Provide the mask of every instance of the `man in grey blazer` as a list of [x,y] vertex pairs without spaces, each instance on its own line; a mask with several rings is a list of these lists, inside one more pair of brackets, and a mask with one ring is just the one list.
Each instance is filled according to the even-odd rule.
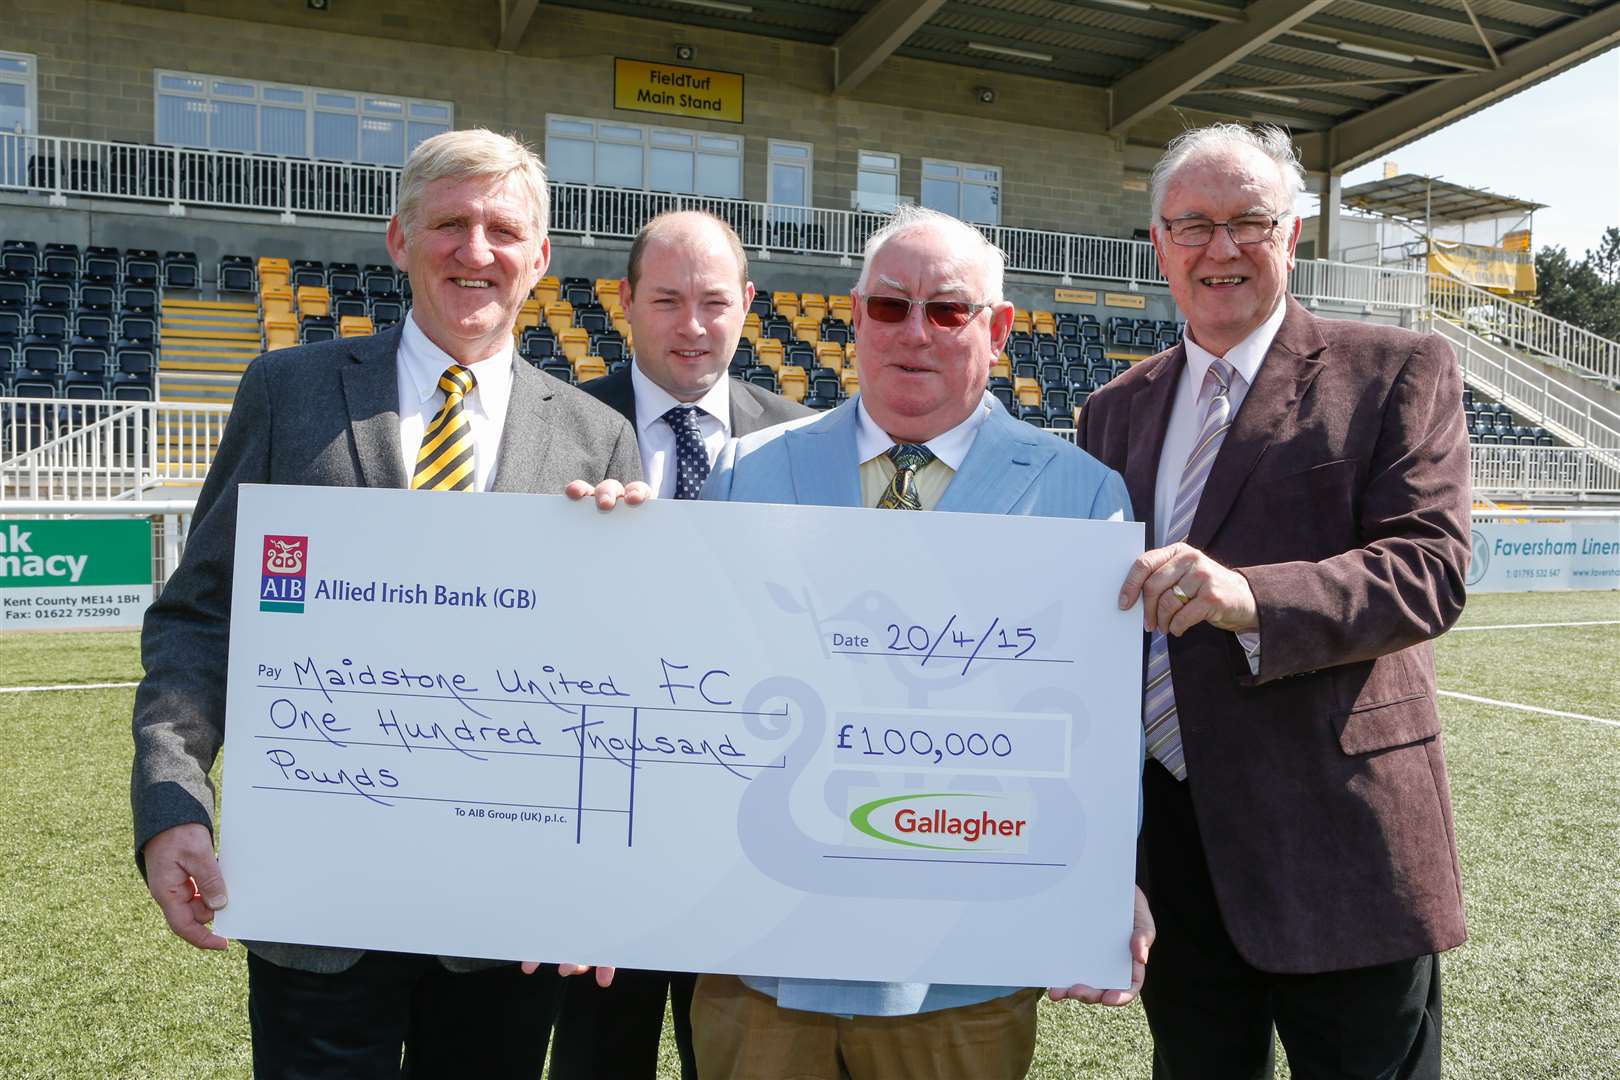
[[[446,132],[415,149],[402,175],[398,212],[388,227],[388,250],[413,283],[414,307],[404,324],[372,337],[340,340],[267,354],[250,364],[199,499],[181,564],[148,614],[141,639],[146,676],[135,696],[132,795],[137,863],[174,934],[200,948],[223,949],[227,944],[206,925],[229,898],[212,847],[214,793],[207,775],[223,740],[232,570],[238,485],[264,483],[560,493],[569,480],[640,478],[634,435],[621,416],[514,358],[512,333],[518,310],[548,264],[547,192],[542,164],[525,146],[489,131]],[[538,1076],[545,1051],[545,1033],[532,1030],[536,1010],[550,1010],[556,974],[525,979],[512,964],[266,942],[247,943],[255,1073],[259,1076],[392,1075],[403,1069],[411,1075]]]
[[[811,410],[760,387],[726,376],[754,293],[741,240],[726,222],[701,210],[659,214],[644,225],[632,245],[619,294],[632,330],[634,361],[619,371],[582,385],[581,389],[620,412],[636,429],[643,475],[656,498],[694,498],[726,440],[810,414]],[[586,1080],[609,1076],[625,1080],[654,1080],[667,996],[683,1080],[696,1080],[689,1012],[696,976],[691,973],[621,970],[607,988],[590,979],[567,979],[560,995],[550,1067],[553,1080]]]

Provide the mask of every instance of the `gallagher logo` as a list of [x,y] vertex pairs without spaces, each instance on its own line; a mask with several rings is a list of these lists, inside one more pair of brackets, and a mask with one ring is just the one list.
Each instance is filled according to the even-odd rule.
[[304,609],[308,536],[264,535],[260,597],[260,611],[302,613]]
[[936,851],[1022,852],[1028,850],[1032,820],[1025,798],[961,793],[921,793],[881,798],[860,804],[850,811],[849,821],[860,833],[885,843]]

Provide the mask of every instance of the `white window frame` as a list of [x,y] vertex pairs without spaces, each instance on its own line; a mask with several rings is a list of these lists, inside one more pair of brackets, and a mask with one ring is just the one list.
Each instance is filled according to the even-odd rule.
[[[656,149],[681,151],[681,146],[655,144],[658,135],[667,136],[666,143],[687,139],[693,159],[693,189],[698,187],[699,155],[734,158],[736,162],[736,188],[732,192],[688,191],[678,193],[703,197],[741,199],[743,190],[744,137],[738,134],[718,133],[697,128],[684,128],[633,123],[620,120],[559,114],[546,114],[546,161],[559,160],[552,152],[553,125],[557,122],[589,126],[589,133],[574,131],[556,133],[557,137],[590,143],[592,147],[591,180],[581,181],[574,177],[554,176],[558,182],[596,184],[596,146],[600,143],[640,146],[641,172],[639,190],[652,191],[652,151]],[[603,125],[621,132],[637,131],[639,138],[604,136],[601,131]],[[719,147],[716,143],[730,143],[729,147]]]
[[26,72],[21,74],[17,73],[0,71],[0,81],[22,85],[24,89],[24,126],[20,134],[29,135],[37,133],[38,127],[38,57],[34,54],[11,51],[0,51],[0,59],[20,61],[26,66]]
[[[857,151],[857,175],[855,187],[851,197],[851,209],[871,212],[886,213],[892,211],[897,205],[911,201],[900,194],[900,153],[863,148]],[[863,177],[867,175],[893,177],[893,195],[863,188]],[[889,166],[868,165],[865,159],[868,155],[890,159]]]
[[[943,211],[964,220],[970,220],[962,214],[962,190],[964,186],[971,185],[992,189],[995,193],[996,220],[973,223],[1000,226],[1002,171],[999,166],[937,159],[923,158],[918,202],[928,206],[924,193],[928,181],[955,182],[957,189],[954,207],[930,206],[929,208]],[[965,171],[971,169],[994,173],[994,182],[968,178]],[[930,167],[942,170],[947,168],[955,170],[955,176],[930,175]]]
[[[767,174],[767,202],[775,204],[781,201],[777,198],[774,169],[777,164],[804,168],[804,201],[800,204],[782,204],[807,207],[813,205],[814,157],[814,147],[812,143],[788,140],[770,139],[768,143]],[[803,153],[781,154],[782,148]]]
[[[240,78],[232,76],[166,69],[153,69],[154,141],[161,145],[185,145],[157,130],[164,97],[195,102],[209,113],[209,136],[203,149],[213,149],[212,118],[217,112],[217,102],[252,103],[255,107],[255,147],[248,152],[316,159],[315,117],[318,112],[355,116],[355,144],[352,153],[337,160],[374,164],[401,164],[413,146],[410,140],[412,122],[455,129],[454,103],[432,99],[421,99],[362,91]],[[279,148],[265,149],[264,112],[265,106],[304,113],[303,151],[289,155]],[[401,122],[401,151],[398,161],[375,161],[362,156],[363,132],[367,120]],[[202,81],[202,90],[194,93],[162,86],[165,77]],[[216,82],[251,87],[251,97],[222,94],[215,90]],[[320,95],[336,95],[350,98],[354,103],[350,109],[317,103]],[[301,104],[267,98],[266,91],[296,92],[302,95]]]

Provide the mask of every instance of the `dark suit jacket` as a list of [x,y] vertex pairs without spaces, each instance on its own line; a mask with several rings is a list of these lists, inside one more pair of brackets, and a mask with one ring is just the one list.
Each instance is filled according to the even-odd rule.
[[[730,436],[735,437],[811,414],[812,410],[780,395],[735,378],[730,378]],[[629,364],[616,372],[581,384],[580,389],[613,408],[629,421],[634,431],[637,427],[634,393]]]
[[[225,431],[200,493],[180,565],[146,615],[142,637],[143,680],[136,694],[133,727],[135,749],[131,791],[137,862],[145,872],[140,849],[154,834],[193,821],[213,828],[214,795],[207,775],[224,737],[227,656],[238,484],[257,483],[403,488],[408,484],[400,451],[396,359],[401,327],[371,337],[344,339],[264,354],[249,366],[241,381]],[[518,361],[491,486],[494,491],[559,493],[571,479],[641,478],[635,434],[621,418],[573,388]],[[278,964],[314,971],[341,971],[359,959],[360,951],[254,942],[254,951]]]
[[[1469,462],[1458,365],[1442,338],[1366,323],[1317,319],[1290,298],[1282,326],[1216,458],[1192,524],[1187,543],[1246,575],[1259,605],[1261,672],[1252,676],[1234,635],[1201,623],[1169,646],[1191,796],[1224,923],[1244,959],[1267,972],[1322,972],[1391,962],[1453,947],[1466,937],[1430,640],[1448,628],[1462,611],[1470,531]],[[1159,457],[1185,353],[1180,345],[1141,363],[1094,394],[1080,414],[1078,441],[1122,474],[1151,538]]]

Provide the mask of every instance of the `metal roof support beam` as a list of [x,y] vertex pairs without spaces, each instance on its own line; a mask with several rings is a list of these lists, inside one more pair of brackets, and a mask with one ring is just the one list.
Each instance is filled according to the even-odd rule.
[[834,43],[833,93],[845,93],[861,83],[941,7],[945,0],[879,0]]
[[1329,131],[1302,135],[1296,141],[1307,169],[1323,172],[1345,172],[1577,64],[1620,43],[1620,3],[1613,3],[1582,18],[1568,22],[1523,45],[1501,54],[1502,67],[1481,74],[1436,83],[1340,123]]
[[539,0],[498,0],[500,5],[501,23],[500,37],[496,47],[498,51],[507,52],[515,51],[527,30]]
[[1241,22],[1222,23],[1205,30],[1125,76],[1111,90],[1109,133],[1117,135],[1175,100],[1328,5],[1332,0],[1257,0],[1246,9],[1246,18]]
[[1393,11],[1424,16],[1440,21],[1466,25],[1472,22],[1479,28],[1512,36],[1521,39],[1533,39],[1539,32],[1535,27],[1498,18],[1478,16],[1423,0],[1361,0],[1371,6]]

